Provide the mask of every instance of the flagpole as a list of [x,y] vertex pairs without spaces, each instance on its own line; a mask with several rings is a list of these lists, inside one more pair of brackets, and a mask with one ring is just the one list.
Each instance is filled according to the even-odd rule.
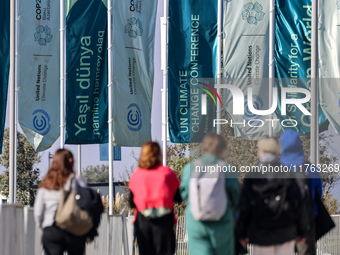
[[65,73],[64,62],[65,62],[64,58],[65,33],[66,26],[65,17],[65,1],[61,0],[63,1],[60,1],[60,148],[64,148],[64,143],[65,139],[64,134],[64,125],[65,127],[64,118],[64,87],[66,75]]
[[164,0],[164,16],[161,20],[161,39],[162,43],[161,48],[162,54],[161,52],[162,60],[163,78],[162,101],[162,125],[163,155],[163,165],[167,165],[167,124],[168,120],[167,103],[168,103],[167,98],[168,76],[168,46],[167,48],[168,42],[168,4],[169,4],[168,0]]
[[[271,107],[273,103],[273,92],[275,75],[274,68],[274,64],[275,58],[274,54],[275,40],[275,0],[270,0],[270,11],[269,38],[269,107]],[[273,126],[269,124],[269,137],[273,137]],[[271,114],[271,120],[273,115],[274,114]]]
[[318,118],[318,93],[317,74],[318,68],[317,70],[318,56],[318,0],[312,0],[312,34],[311,57],[311,136],[310,134],[311,141],[310,145],[311,152],[310,159],[311,163],[315,164],[319,163],[318,153],[319,147],[319,139],[318,135],[319,131]]
[[109,157],[108,155],[109,161],[109,215],[113,215],[113,178],[114,180],[113,171],[113,155],[112,132],[112,123],[113,119],[112,112],[112,31],[111,26],[112,18],[111,20],[112,5],[111,1],[108,1],[107,23],[108,35],[108,134],[108,151]]
[[81,176],[81,145],[78,145],[78,171],[77,172],[78,176]]
[[10,5],[10,68],[9,89],[10,95],[9,99],[10,103],[10,119],[9,142],[10,142],[9,149],[9,203],[14,204],[14,181],[15,173],[14,175],[15,161],[15,124],[16,120],[15,115],[15,39],[16,31],[15,27],[16,17],[15,12],[16,8],[16,4],[15,0],[11,0]]
[[[221,39],[222,29],[222,23],[221,25],[222,19],[222,0],[218,0],[218,6],[217,13],[218,11],[217,20],[217,61],[217,67],[216,65],[217,71],[216,76],[218,85],[219,84],[221,84],[221,43],[222,37]],[[220,104],[217,104],[216,114],[216,118],[219,119],[221,119],[221,115],[222,107]],[[221,134],[221,125],[217,125],[216,129],[216,133],[219,134]],[[221,95],[221,88],[217,88],[217,91],[218,95]]]

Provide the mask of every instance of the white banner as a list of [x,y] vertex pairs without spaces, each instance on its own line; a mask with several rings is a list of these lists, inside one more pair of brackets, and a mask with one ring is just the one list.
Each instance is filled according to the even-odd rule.
[[154,76],[154,51],[155,29],[157,6],[158,1],[152,0],[137,0],[133,1],[113,1],[113,17],[112,36],[113,46],[112,48],[113,54],[113,144],[116,146],[138,147],[151,140],[151,110]]
[[319,99],[322,110],[337,133],[340,134],[340,53],[340,45],[339,41],[340,29],[340,1],[328,0],[319,0],[319,30],[318,39],[319,43],[318,47],[319,55]]
[[224,90],[223,104],[232,120],[234,124],[235,136],[245,139],[252,140],[256,140],[264,136],[269,134],[270,125],[273,125],[273,136],[279,135],[281,131],[281,127],[279,121],[270,121],[270,119],[277,119],[274,113],[272,118],[268,116],[255,115],[249,110],[247,105],[248,99],[247,89],[251,86],[253,92],[252,99],[253,105],[256,110],[266,110],[270,108],[269,103],[269,40],[269,0],[259,0],[255,2],[251,2],[248,0],[239,0],[237,1],[224,1],[223,38],[223,55],[224,63],[223,68],[224,84],[234,85],[242,90],[245,104],[244,111],[245,115],[233,115],[233,98],[232,93],[228,90]]
[[19,123],[26,136],[36,151],[42,151],[48,149],[58,139],[60,132],[59,108],[60,103],[59,71],[59,8],[60,2],[55,0],[42,0],[36,1],[18,0],[17,43],[18,47],[17,64],[18,106],[18,113]]

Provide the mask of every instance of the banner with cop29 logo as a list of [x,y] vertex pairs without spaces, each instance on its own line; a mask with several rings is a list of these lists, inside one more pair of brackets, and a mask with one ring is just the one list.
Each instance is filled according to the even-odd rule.
[[[312,0],[291,1],[277,0],[276,9],[276,29],[275,52],[275,71],[277,79],[277,86],[280,94],[281,89],[286,87],[293,88],[299,87],[310,90],[311,82],[311,44],[312,40],[311,36],[312,10]],[[287,115],[281,115],[280,102],[280,96],[278,100],[277,116],[280,120],[284,119],[292,119],[296,121],[297,125],[295,129],[300,135],[308,135],[310,131],[311,116],[306,115],[293,105],[287,106]],[[319,132],[327,130],[329,123],[320,106],[319,107]],[[286,98],[293,99],[303,98],[305,95],[298,93],[289,93]],[[310,112],[310,101],[302,105]],[[335,4],[330,8],[336,8]],[[330,47],[328,50],[331,51]]]
[[154,48],[157,1],[153,0],[145,0],[123,1],[117,0],[113,2],[113,15],[112,37],[113,47],[112,46],[113,61],[113,142],[115,146],[138,147],[151,140],[151,112],[154,77]]
[[340,132],[340,85],[339,81],[340,75],[340,46],[339,42],[340,22],[340,0],[319,0],[319,35],[318,39],[319,43],[318,45],[319,55],[319,97],[321,108],[331,124],[339,135]]
[[59,1],[49,0],[30,1],[24,0],[18,0],[17,11],[18,9],[17,34],[17,75],[18,97],[18,115],[19,123],[24,133],[29,141],[36,151],[42,151],[48,149],[58,139],[60,132],[60,107],[59,64],[60,60],[59,51]]
[[66,82],[66,144],[95,144],[108,142],[108,109],[107,105],[108,101],[107,91],[108,77],[107,28],[107,0],[67,0],[66,5],[67,14],[66,19],[66,71],[67,75]]
[[280,135],[281,129],[280,123],[272,120],[277,119],[275,115],[257,115],[251,112],[248,105],[249,97],[247,88],[252,88],[252,104],[256,110],[266,110],[270,108],[269,103],[269,97],[274,95],[269,95],[269,14],[269,0],[263,0],[252,1],[246,0],[239,0],[237,1],[224,1],[223,34],[223,58],[224,62],[223,67],[223,83],[235,86],[243,92],[244,102],[244,115],[234,115],[233,103],[234,99],[231,90],[224,90],[223,98],[224,100],[223,104],[232,121],[236,137],[251,140],[256,140],[264,136],[269,135],[269,131],[272,126],[274,136]]
[[[216,107],[211,100],[204,100],[203,96],[211,94],[211,98],[215,97],[209,92],[211,91],[219,97],[213,87],[216,75],[217,27],[217,0],[173,0],[169,2],[169,33],[168,56],[169,75],[168,76],[168,101],[169,129],[170,141],[176,143],[181,143],[200,142],[205,134],[213,130],[213,118],[216,112]],[[207,109],[205,114],[200,111],[202,107]]]
[[7,1],[1,1],[0,6],[0,155],[2,152],[2,146],[3,140],[4,128],[6,117],[7,91],[8,87],[9,67],[10,53],[10,14],[9,16],[10,10],[10,1],[6,0]]

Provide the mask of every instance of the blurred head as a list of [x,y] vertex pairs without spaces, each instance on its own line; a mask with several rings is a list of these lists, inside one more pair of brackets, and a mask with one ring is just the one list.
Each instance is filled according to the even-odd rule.
[[287,129],[289,130],[285,130],[281,136],[281,139],[280,139],[282,147],[281,156],[280,160],[283,165],[299,165],[303,164],[305,160],[304,157],[304,153],[303,144],[301,139],[299,135],[296,131],[292,129]]
[[258,141],[257,145],[258,151],[258,155],[260,158],[262,154],[263,156],[263,153],[271,153],[277,155],[279,155],[281,150],[281,147],[279,143],[276,139],[271,137],[266,137],[268,138],[262,138]]
[[73,168],[73,156],[71,152],[69,150],[65,149],[58,149],[55,153],[49,170],[48,171],[48,172],[42,181],[39,185],[39,188],[45,188],[51,190],[58,190],[64,186],[70,174],[74,173]]
[[220,158],[224,158],[226,156],[228,147],[227,144],[227,143],[223,137],[222,136],[215,133],[208,133],[204,138],[202,142],[202,150],[203,154],[212,154]]
[[157,165],[162,164],[162,156],[161,149],[158,143],[156,142],[146,142],[142,147],[140,156],[138,164],[139,167],[145,169],[151,169],[156,167]]

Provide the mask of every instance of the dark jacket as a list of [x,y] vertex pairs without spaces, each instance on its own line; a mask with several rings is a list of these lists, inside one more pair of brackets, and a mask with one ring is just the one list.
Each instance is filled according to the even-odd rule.
[[[279,244],[293,240],[298,236],[304,236],[308,230],[308,221],[304,219],[304,214],[305,211],[301,205],[302,201],[298,185],[292,177],[290,173],[272,173],[268,172],[264,173],[260,172],[256,173],[248,173],[244,180],[239,203],[236,212],[236,228],[237,234],[239,239],[248,238],[250,243],[258,245],[267,246]],[[281,162],[276,158],[269,162],[259,162],[259,166],[264,166],[281,167]]]
[[[305,161],[303,147],[302,142],[297,132],[289,129],[285,131],[282,135],[280,140],[282,147],[281,157],[280,160],[283,165],[291,167],[291,169],[297,172],[302,172],[306,174],[309,178],[310,186],[310,193],[314,203],[314,216],[318,216],[318,212],[316,200],[317,196],[320,200],[322,197],[322,183],[321,176],[319,172],[315,170],[315,166],[312,165]],[[308,166],[307,171],[305,166]]]

